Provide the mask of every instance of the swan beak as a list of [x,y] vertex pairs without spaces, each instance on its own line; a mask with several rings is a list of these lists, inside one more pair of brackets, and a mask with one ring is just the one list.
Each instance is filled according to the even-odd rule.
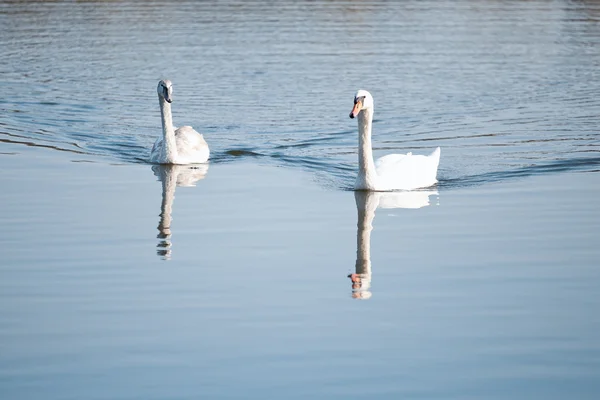
[[361,110],[362,108],[362,101],[357,99],[355,102],[354,106],[349,116],[351,119],[355,118]]
[[170,88],[164,87],[163,90],[163,97],[168,103],[172,103],[172,89]]

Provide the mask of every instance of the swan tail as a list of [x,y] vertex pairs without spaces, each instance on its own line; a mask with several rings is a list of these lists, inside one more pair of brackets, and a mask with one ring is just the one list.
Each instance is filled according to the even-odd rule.
[[434,176],[438,175],[437,174],[437,171],[439,164],[441,152],[441,148],[439,147],[438,147],[430,154],[429,158],[430,156],[434,161],[435,159],[434,165],[435,163],[434,170]]

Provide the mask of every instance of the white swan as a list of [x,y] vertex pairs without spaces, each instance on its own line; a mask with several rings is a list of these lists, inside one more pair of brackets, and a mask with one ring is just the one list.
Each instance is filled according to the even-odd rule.
[[190,126],[183,126],[177,129],[173,126],[171,109],[172,95],[173,90],[171,81],[167,80],[161,80],[158,84],[157,90],[158,94],[161,113],[163,135],[155,141],[150,157],[150,162],[157,164],[184,164],[203,163],[207,161],[210,153],[209,148],[202,135],[197,132]]
[[440,155],[440,147],[436,148],[429,156],[406,154],[394,154],[383,156],[374,163],[372,151],[371,135],[374,105],[373,98],[370,93],[364,90],[359,90],[356,94],[354,100],[354,106],[350,114],[350,118],[358,117],[359,143],[359,170],[355,186],[356,190],[388,191],[393,190],[408,190],[432,186],[437,182],[436,178]]

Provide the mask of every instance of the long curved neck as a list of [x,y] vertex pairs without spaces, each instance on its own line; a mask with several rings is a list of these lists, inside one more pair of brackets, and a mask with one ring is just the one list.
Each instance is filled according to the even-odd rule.
[[358,115],[359,145],[359,173],[358,178],[361,183],[359,189],[373,189],[377,176],[374,163],[372,150],[371,137],[373,114],[373,108],[368,108],[361,111]]
[[162,96],[159,96],[159,101],[161,113],[161,118],[163,133],[164,148],[163,148],[165,160],[170,163],[174,161],[177,155],[177,151],[174,131],[172,119],[171,106]]

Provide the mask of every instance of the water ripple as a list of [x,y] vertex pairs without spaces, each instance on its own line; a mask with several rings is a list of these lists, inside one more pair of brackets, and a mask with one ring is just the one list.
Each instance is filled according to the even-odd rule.
[[[429,5],[419,2],[375,2],[360,5],[345,1],[270,4],[219,3],[207,8],[193,2],[180,2],[175,8],[158,2],[120,2],[116,13],[112,3],[8,2],[0,7],[3,18],[3,57],[0,62],[4,92],[11,94],[0,99],[1,142],[41,147],[103,160],[136,163],[146,162],[151,146],[161,131],[155,88],[158,78],[169,77],[175,84],[173,111],[175,125],[191,125],[204,134],[211,147],[213,162],[233,162],[248,157],[276,165],[304,169],[334,182],[334,186],[344,188],[352,181],[357,162],[356,124],[347,118],[354,91],[362,86],[374,94],[376,106],[373,137],[375,157],[396,152],[424,152],[441,145],[440,185],[515,178],[525,174],[561,172],[555,159],[591,161],[565,163],[578,170],[597,170],[600,117],[600,52],[592,51],[600,45],[600,30],[595,3],[571,3],[560,6],[538,3],[509,4],[458,2]],[[169,21],[181,21],[175,27]]]

